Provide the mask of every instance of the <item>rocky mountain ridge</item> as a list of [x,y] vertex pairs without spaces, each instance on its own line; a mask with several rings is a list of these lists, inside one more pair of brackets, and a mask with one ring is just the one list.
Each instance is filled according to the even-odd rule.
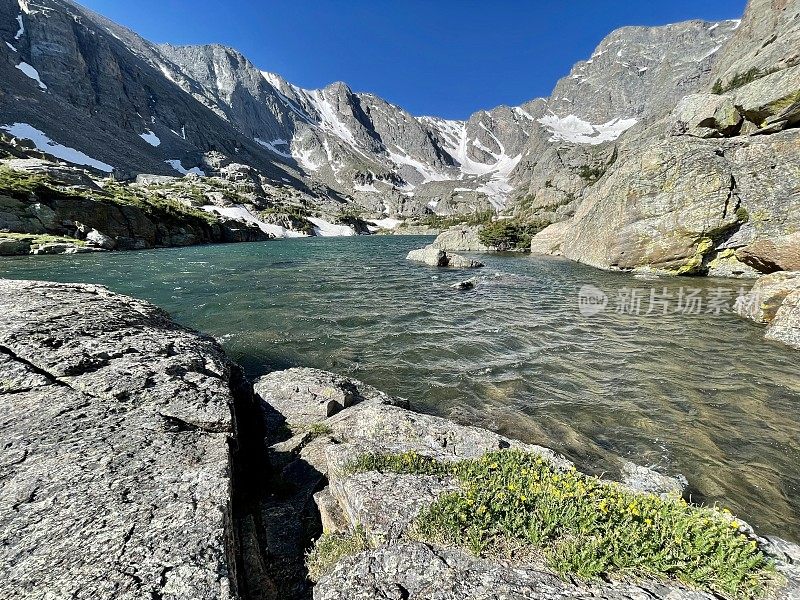
[[[414,116],[372,94],[356,93],[340,82],[319,90],[303,90],[272,73],[262,72],[235,50],[216,45],[181,47],[154,44],[69,0],[42,0],[34,5],[24,0],[1,0],[0,5],[1,69],[0,118],[7,131],[16,123],[28,124],[40,136],[91,157],[93,165],[125,177],[138,173],[181,175],[184,171],[212,172],[220,160],[208,160],[209,153],[217,153],[225,163],[240,163],[255,169],[276,188],[293,188],[309,195],[313,203],[337,202],[376,218],[385,215],[407,217],[434,212],[443,215],[512,206],[519,196],[536,196],[532,206],[553,220],[572,212],[583,183],[577,172],[586,163],[608,160],[606,147],[625,130],[705,81],[715,55],[734,32],[738,22],[708,23],[695,21],[655,28],[624,28],[607,36],[590,59],[577,64],[570,75],[559,81],[551,98],[534,100],[521,106],[478,111],[465,122]],[[75,123],[68,130],[59,123]]]

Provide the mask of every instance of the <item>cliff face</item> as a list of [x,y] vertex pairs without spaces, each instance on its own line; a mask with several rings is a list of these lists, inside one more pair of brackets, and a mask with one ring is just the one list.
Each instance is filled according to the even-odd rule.
[[800,3],[796,2],[750,2],[741,26],[737,27],[731,40],[718,51],[719,57],[705,87],[698,93],[684,97],[677,105],[645,126],[632,129],[621,138],[612,164],[584,192],[574,218],[561,231],[563,243],[560,249],[566,257],[601,268],[654,268],[685,274],[750,274],[755,270],[798,269],[800,265],[788,258],[796,254],[800,192],[800,62],[796,49],[800,46]]

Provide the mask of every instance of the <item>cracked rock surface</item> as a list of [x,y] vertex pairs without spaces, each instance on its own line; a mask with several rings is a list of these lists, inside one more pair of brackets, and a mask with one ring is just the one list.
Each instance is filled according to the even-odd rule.
[[164,312],[145,302],[118,295],[97,286],[0,280],[0,598],[53,599],[226,599],[235,597],[229,535],[231,473],[227,438],[233,433],[231,380],[233,367],[214,340],[175,325]]

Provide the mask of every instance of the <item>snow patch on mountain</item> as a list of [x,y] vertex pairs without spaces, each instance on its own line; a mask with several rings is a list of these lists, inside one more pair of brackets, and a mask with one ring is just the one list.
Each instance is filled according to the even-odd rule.
[[142,139],[152,146],[155,147],[159,146],[161,142],[160,138],[154,133],[148,129],[145,133],[139,134]]
[[240,221],[259,227],[264,233],[271,234],[277,238],[306,237],[303,233],[293,231],[278,225],[266,223],[255,215],[246,207],[242,205],[235,205],[226,207],[222,207],[214,205],[206,205],[201,207],[204,211]]
[[35,81],[42,90],[47,90],[47,87],[42,81],[37,70],[31,65],[23,61],[15,67],[20,70],[24,74],[31,79]]
[[367,221],[368,225],[367,226],[370,232],[376,232],[380,230],[391,230],[395,229],[404,222],[403,220],[390,218],[389,217],[381,219],[371,219]]
[[7,47],[12,51],[16,53],[17,52],[18,52],[16,48],[11,44],[7,42],[5,42]]
[[105,163],[95,159],[73,148],[68,147],[53,141],[43,132],[26,123],[15,123],[11,125],[0,126],[0,128],[6,131],[15,137],[32,141],[39,151],[47,153],[60,159],[75,164],[89,166],[108,173],[113,172],[113,167]]
[[396,147],[397,152],[387,148],[387,154],[390,160],[396,165],[401,167],[404,166],[410,167],[420,174],[423,180],[422,183],[426,183],[434,181],[445,181],[451,179],[448,175],[438,172],[431,166],[411,156],[407,151],[400,147]]
[[170,166],[176,171],[184,175],[189,174],[193,174],[201,176],[205,176],[205,172],[198,167],[194,167],[188,170],[183,167],[181,160],[177,159],[168,159],[170,160],[163,161]]
[[317,236],[324,237],[347,237],[356,235],[355,231],[350,226],[333,224],[320,218],[312,217],[307,218],[314,226],[314,231]]
[[254,141],[260,145],[268,149],[272,152],[278,155],[287,158],[292,159],[294,158],[291,153],[283,150],[278,149],[277,146],[285,146],[288,151],[289,149],[289,145],[287,141],[283,139],[276,139],[269,142],[262,140],[259,138],[254,138]]
[[22,14],[21,14],[16,17],[16,21],[17,20],[19,25],[19,29],[16,33],[14,37],[15,40],[19,40],[24,33],[25,29]]
[[313,149],[309,148],[302,148],[296,149],[293,145],[292,149],[292,153],[295,159],[305,170],[314,172],[321,168],[322,164],[313,160]]
[[574,115],[561,118],[552,113],[537,120],[552,135],[549,140],[554,142],[563,141],[581,144],[588,144],[595,145],[618,139],[621,134],[637,123],[637,119],[624,119],[616,118],[599,125],[594,125]]

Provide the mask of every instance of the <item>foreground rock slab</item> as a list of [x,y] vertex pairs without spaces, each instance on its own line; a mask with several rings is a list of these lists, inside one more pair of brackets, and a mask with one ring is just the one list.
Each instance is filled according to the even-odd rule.
[[[277,456],[291,451],[294,460],[283,472],[287,483],[292,472],[301,473],[300,463],[316,475],[314,498],[325,533],[346,535],[360,529],[369,541],[369,548],[339,557],[313,589],[314,600],[364,600],[559,599],[635,599],[710,600],[714,596],[687,588],[675,582],[635,582],[587,583],[561,579],[537,563],[476,557],[465,551],[422,542],[414,537],[413,524],[419,513],[443,495],[458,489],[458,483],[450,477],[372,471],[354,472],[348,467],[364,454],[412,452],[444,462],[480,457],[487,452],[511,448],[538,454],[558,469],[572,469],[571,462],[549,449],[522,443],[480,428],[460,425],[439,417],[417,413],[405,407],[405,401],[397,401],[356,380],[310,369],[293,369],[269,374],[255,383],[264,400],[278,411],[287,410],[286,420],[314,425],[313,432],[301,433],[272,449]],[[632,490],[653,493],[684,493],[686,478],[665,476],[647,468],[625,462],[622,471],[625,486]],[[794,598],[798,588],[798,570],[787,564],[799,549],[783,541],[760,539],[763,549],[782,562],[780,568],[786,573],[791,585],[777,593],[776,598]],[[339,396],[336,390],[349,389],[356,402],[348,402],[327,418],[318,398]]]
[[232,477],[228,442],[234,431],[234,388],[240,375],[214,340],[175,325],[164,312],[149,304],[112,293],[98,286],[0,280],[0,540],[0,597],[26,599],[175,599],[222,600],[237,597],[234,582],[234,545],[230,528]]
[[476,558],[458,550],[437,548],[425,544],[412,542],[377,549],[342,560],[331,575],[317,586],[314,596],[315,600],[429,600],[496,599],[555,600],[603,598],[617,600],[668,598],[675,600],[709,600],[715,597],[708,594],[675,588],[668,585],[653,583],[640,585],[624,584],[607,585],[600,591],[597,586],[566,582],[551,573],[533,568]]

